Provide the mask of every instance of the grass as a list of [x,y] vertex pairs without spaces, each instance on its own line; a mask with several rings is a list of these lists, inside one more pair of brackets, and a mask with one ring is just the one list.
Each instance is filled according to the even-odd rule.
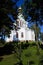
[[[38,65],[39,60],[39,56],[36,55],[36,47],[28,47],[27,50],[23,51],[22,58],[24,59],[23,62],[24,65],[27,65],[28,60],[29,62],[32,61],[36,64],[32,64],[34,65]],[[28,53],[29,56],[28,57],[24,55]]]
[[0,63],[0,65],[14,65],[17,61],[18,63],[18,59],[17,59],[15,54],[13,54],[9,55],[3,56],[3,59]]
[[[23,49],[22,56],[23,65],[27,65],[29,61],[29,65],[39,65],[41,55],[42,56],[43,56],[43,51],[40,47],[40,53],[39,57],[36,53],[37,51],[36,46],[30,46],[26,49]],[[9,54],[11,55],[7,55],[3,56],[3,58],[1,62],[0,61],[0,65],[13,65],[18,62],[18,60],[16,56],[16,54]],[[42,58],[42,59],[43,59],[43,58]]]

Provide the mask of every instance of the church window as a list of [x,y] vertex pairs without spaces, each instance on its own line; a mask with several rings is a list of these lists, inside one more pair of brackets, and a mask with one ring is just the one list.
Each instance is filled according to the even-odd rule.
[[22,20],[21,19],[20,24],[21,28],[23,24]]
[[19,26],[19,21],[17,21],[17,25]]
[[16,32],[16,38],[18,38],[18,32]]
[[21,37],[23,37],[23,31],[21,34]]
[[21,25],[21,20],[20,22],[20,27]]
[[16,22],[17,26],[19,26],[19,20],[18,18]]

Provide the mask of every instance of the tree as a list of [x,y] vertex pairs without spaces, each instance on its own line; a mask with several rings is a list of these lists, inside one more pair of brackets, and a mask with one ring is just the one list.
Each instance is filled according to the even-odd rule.
[[[43,14],[42,10],[43,12],[43,7],[41,3],[43,1],[41,0],[42,1],[38,0],[37,1],[35,0],[30,0],[30,2],[27,0],[25,0],[24,5],[22,5],[23,11],[24,16],[27,21],[28,16],[32,17],[31,18],[31,20],[28,19],[28,22],[32,21],[30,22],[32,23],[33,22],[37,25],[42,25],[43,23],[42,18],[43,20],[43,15],[41,14]],[[25,8],[25,12],[24,10]]]
[[[35,24],[31,25],[30,29],[31,28],[33,30],[34,30],[36,36],[36,31],[37,33],[37,38],[39,41],[39,37],[41,32],[40,27],[36,27],[36,25]],[[35,39],[36,41],[36,37],[35,35]],[[37,29],[36,30],[36,28],[37,28]]]
[[[43,11],[43,7],[42,4],[43,6],[42,0],[36,0],[38,1],[34,0],[32,0],[28,1],[30,0],[25,0],[24,3],[24,5],[22,5],[23,9],[24,13],[23,11],[25,17],[26,15],[27,19],[29,15],[32,17],[35,17],[32,15],[36,14],[35,15],[37,14],[37,17],[39,15],[43,20],[43,14],[42,16]],[[24,10],[25,8],[25,12]],[[36,18],[34,18],[34,19],[35,19]]]
[[15,42],[14,43],[14,51],[16,54],[16,58],[17,56],[18,62],[14,65],[23,65],[22,60],[22,50],[23,52],[22,47],[22,42],[17,41]]
[[43,43],[43,31],[40,35],[40,39]]
[[[30,2],[28,0],[25,0],[24,5],[22,7],[24,7],[25,11],[23,10],[24,11],[24,17],[25,17],[25,19],[27,19],[29,15],[31,18],[30,20],[28,19],[28,22],[32,23],[36,25],[36,31],[38,26],[39,27],[40,25],[43,25],[43,22],[42,19],[43,19],[43,15],[42,15],[43,13],[42,11],[43,11],[43,7],[42,7],[42,4],[41,4],[42,0],[37,0],[37,1],[36,0],[31,0]],[[36,36],[37,51],[39,52],[38,37],[37,37],[37,32],[35,33],[35,36]],[[24,6],[25,5],[25,6]]]
[[[16,20],[17,16],[17,8],[13,8],[14,5],[15,7],[16,3],[14,1],[14,3],[10,0],[0,0],[0,7],[1,5],[0,10],[0,35],[3,36],[3,34],[5,38],[5,35],[8,35],[10,31],[13,27],[11,26],[13,26],[13,22],[12,21],[8,16],[8,14],[12,14]],[[16,7],[17,7],[18,6],[16,6]]]

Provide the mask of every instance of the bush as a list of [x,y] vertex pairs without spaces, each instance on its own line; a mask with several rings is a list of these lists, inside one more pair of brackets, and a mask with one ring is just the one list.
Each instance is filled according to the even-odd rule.
[[36,42],[32,41],[30,41],[27,43],[31,46],[36,46]]
[[24,43],[26,44],[21,44],[22,49],[26,49],[29,45],[29,44]]
[[29,60],[31,61],[28,61],[27,65],[31,65],[35,64],[33,60]]
[[5,41],[4,40],[0,40],[0,46],[4,46],[5,45]]
[[29,64],[30,65],[34,64],[34,61],[30,61]]
[[43,60],[40,60],[40,61],[39,65],[43,65]]
[[25,54],[26,57],[30,57],[31,56],[31,52],[29,52]]
[[22,61],[20,62],[19,62],[13,65],[23,65]]

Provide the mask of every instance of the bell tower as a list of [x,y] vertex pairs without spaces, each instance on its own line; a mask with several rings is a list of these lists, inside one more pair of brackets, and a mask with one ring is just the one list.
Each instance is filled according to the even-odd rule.
[[22,8],[20,6],[18,9],[18,14],[21,14],[22,12]]
[[18,13],[16,22],[17,26],[22,27],[27,27],[26,22],[22,13],[22,8],[20,6],[18,9]]
[[18,11],[17,19],[16,22],[17,26],[21,27],[22,25],[22,21],[20,20],[21,18],[22,12],[22,8],[20,6],[17,11]]

